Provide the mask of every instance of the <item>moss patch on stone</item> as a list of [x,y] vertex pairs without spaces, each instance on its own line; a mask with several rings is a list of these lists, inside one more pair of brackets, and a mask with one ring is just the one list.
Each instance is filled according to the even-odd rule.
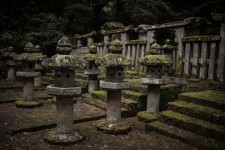
[[220,40],[220,36],[214,35],[208,35],[204,36],[195,36],[185,37],[181,40],[184,42],[188,42],[199,41],[206,41],[204,42],[211,41],[219,41]]
[[15,102],[15,104],[17,107],[26,108],[32,108],[37,107],[42,105],[42,103],[37,101],[29,101],[19,100]]
[[169,65],[170,61],[169,61],[170,59],[163,55],[147,55],[147,56],[139,58],[139,63],[143,65],[155,65],[160,64],[165,65]]
[[17,61],[24,61],[33,62],[42,61],[45,57],[46,59],[46,56],[41,54],[42,53],[23,53],[19,55],[18,55],[17,59],[16,57]]
[[127,44],[134,45],[142,44],[146,44],[148,42],[144,40],[131,40],[127,42]]
[[90,62],[91,61],[96,61],[94,60],[98,59],[99,56],[96,54],[86,54],[83,58],[83,60]]
[[107,55],[100,57],[96,60],[96,64],[99,65],[107,67],[123,66],[126,66],[131,65],[132,62],[130,58],[129,60],[126,56],[119,54],[107,54]]
[[158,114],[156,113],[149,113],[145,111],[142,111],[138,113],[137,116],[138,120],[140,121],[147,122],[145,123],[151,122],[157,120]]
[[225,92],[219,91],[209,90],[205,90],[207,91],[197,92],[192,92],[186,93],[182,93],[181,96],[186,96],[192,98],[192,97],[195,98],[207,100],[217,101],[222,103],[225,104]]
[[51,62],[49,64],[50,67],[54,69],[64,68],[73,69],[79,67],[81,64],[81,62],[78,56],[74,55],[59,55],[57,54],[51,57]]
[[114,123],[110,123],[105,119],[101,119],[103,120],[98,121],[97,125],[97,129],[106,133],[111,134],[124,134],[128,133],[131,129],[131,127],[128,123],[124,122],[120,121],[122,122]]

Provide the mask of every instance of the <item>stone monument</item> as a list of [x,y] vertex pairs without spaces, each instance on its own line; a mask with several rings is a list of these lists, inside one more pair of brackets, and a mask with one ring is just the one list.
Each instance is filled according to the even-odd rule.
[[106,67],[106,77],[105,81],[100,81],[100,87],[103,89],[107,90],[107,118],[103,120],[100,121],[97,125],[97,129],[101,131],[112,134],[116,134],[127,133],[131,128],[128,124],[121,120],[121,90],[129,89],[130,88],[130,84],[126,82],[123,81],[124,71],[124,66],[130,65],[132,60],[128,60],[122,53],[123,47],[121,43],[117,38],[116,40],[112,41],[109,46],[109,50],[110,54],[108,54],[96,60],[96,64]]
[[148,85],[147,104],[147,110],[143,112],[139,112],[137,115],[138,119],[141,120],[148,122],[157,118],[157,114],[159,111],[160,91],[160,85],[166,84],[165,83],[165,82],[162,78],[162,69],[163,65],[169,65],[169,58],[163,55],[147,55],[144,57],[139,58],[139,63],[142,65],[146,65],[147,67],[147,78],[141,78],[140,81],[143,85],[144,84]]
[[43,64],[48,65],[44,67],[49,67],[55,70],[55,83],[54,85],[50,85],[46,87],[47,93],[51,95],[56,96],[56,106],[57,122],[57,126],[56,130],[53,130],[47,134],[45,138],[46,142],[54,144],[60,144],[64,145],[76,143],[81,141],[84,139],[78,132],[73,129],[73,118],[74,120],[73,113],[73,106],[74,100],[73,102],[73,97],[76,97],[81,96],[81,87],[76,87],[74,86],[74,82],[75,68],[80,67],[81,62],[78,57],[79,56],[73,55],[68,55],[71,51],[72,50],[70,41],[69,40],[66,36],[63,36],[58,42],[56,50],[57,50],[58,54],[52,56],[50,60],[47,60],[48,63],[43,62]]
[[97,51],[97,47],[95,45],[91,45],[89,48],[90,54],[86,54],[83,59],[85,61],[88,63],[84,73],[87,75],[88,75],[88,92],[91,93],[93,91],[99,90],[99,81],[97,76],[100,74],[100,70],[96,67],[99,67],[95,64],[95,60],[98,58]]
[[14,81],[15,79],[15,60],[17,56],[17,55],[14,51],[13,47],[11,46],[9,46],[6,52],[3,53],[3,58],[6,63],[5,65],[7,66],[7,80],[10,81]]
[[40,53],[36,53],[36,52],[32,43],[31,44],[30,42],[26,44],[24,49],[25,53],[20,54],[17,58],[17,61],[21,61],[22,63],[22,71],[15,72],[17,73],[15,74],[19,77],[23,78],[23,91],[24,99],[22,100],[16,101],[16,106],[21,107],[34,107],[39,106],[43,103],[37,102],[39,101],[34,101],[34,78],[38,76],[40,74],[37,72],[35,72],[35,64],[37,61],[41,61],[46,57]]

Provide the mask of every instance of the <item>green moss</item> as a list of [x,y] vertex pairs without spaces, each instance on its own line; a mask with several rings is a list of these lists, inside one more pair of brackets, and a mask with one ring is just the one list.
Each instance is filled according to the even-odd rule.
[[165,125],[163,123],[158,121],[153,121],[155,122],[148,123],[152,126],[158,128],[163,127]]
[[144,40],[131,40],[126,43],[128,44],[135,45],[142,44],[146,44],[148,42]]
[[86,54],[83,58],[83,60],[90,62],[91,61],[96,61],[94,60],[98,59],[99,56],[95,54]]
[[91,37],[97,34],[95,33],[97,32],[93,31],[92,32],[85,34],[81,34],[83,35],[76,34],[75,37],[77,39],[84,38]]
[[128,90],[124,90],[123,92],[122,90],[122,95],[126,98],[136,101],[138,101],[142,98],[146,98],[147,94],[148,93],[142,93]]
[[128,31],[125,27],[124,29],[120,29],[108,30],[103,30],[101,31],[103,35],[115,34],[120,33],[128,32],[129,30]]
[[190,97],[201,99],[208,100],[217,101],[225,104],[225,92],[220,91],[208,90],[207,91],[197,92],[182,93],[181,96],[185,96]]
[[200,41],[219,41],[220,39],[220,37],[215,35],[209,35],[205,36],[195,36],[185,37],[181,40],[184,42]]
[[105,66],[106,67],[121,66],[126,66],[131,65],[131,61],[132,62],[130,58],[129,60],[126,56],[118,54],[107,54],[107,55],[100,57],[96,60],[96,64],[99,65]]
[[92,91],[91,94],[92,97],[97,99],[106,100],[107,95],[106,91]]
[[67,68],[71,69],[72,68],[79,67],[81,64],[81,62],[79,58],[77,57],[79,56],[73,55],[59,55],[57,54],[51,57],[51,63],[48,65],[54,69],[59,68]]
[[224,129],[218,128],[219,127],[215,125],[203,120],[198,119],[196,122],[196,124],[200,126],[205,128],[210,129],[217,131],[222,132],[224,133]]
[[42,61],[45,57],[46,59],[46,56],[41,54],[42,53],[24,53],[20,54],[17,58],[17,61],[26,61],[31,62]]
[[137,115],[137,117],[140,121],[147,122],[145,123],[157,120],[158,114],[156,113],[149,113],[145,111],[141,111],[143,112],[139,112]]
[[19,100],[15,102],[15,105],[18,107],[26,107],[24,108],[28,107],[26,108],[31,108],[39,106],[43,105],[41,104],[43,103],[32,101],[27,101]]
[[147,56],[139,58],[139,63],[143,65],[156,65],[158,64],[167,65],[171,62],[169,61],[170,59],[163,55],[147,55]]
[[139,83],[140,81],[140,79],[126,79],[123,81],[135,83]]
[[104,42],[100,43],[94,43],[92,44],[98,47],[103,46],[104,46]]
[[196,82],[194,83],[199,82],[201,81],[201,79],[195,78],[188,78],[188,81],[192,82]]

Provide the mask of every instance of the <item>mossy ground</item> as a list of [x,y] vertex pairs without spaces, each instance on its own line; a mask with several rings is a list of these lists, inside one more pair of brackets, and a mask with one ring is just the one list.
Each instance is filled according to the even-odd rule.
[[1,149],[47,149],[45,150],[62,149],[68,150],[75,149],[84,149],[88,150],[99,149],[118,149],[122,150],[133,149],[143,149],[166,150],[181,150],[179,149],[186,150],[197,150],[192,146],[188,145],[178,141],[171,138],[168,138],[159,134],[153,132],[149,133],[145,133],[145,128],[143,123],[138,121],[134,118],[127,118],[126,121],[132,124],[132,130],[128,134],[118,135],[105,134],[96,130],[96,121],[81,123],[74,125],[75,129],[82,135],[86,136],[86,138],[83,142],[76,144],[65,146],[52,145],[45,142],[43,137],[51,130],[43,130],[35,132],[26,132],[14,135],[9,135],[3,139],[5,139],[0,146]]

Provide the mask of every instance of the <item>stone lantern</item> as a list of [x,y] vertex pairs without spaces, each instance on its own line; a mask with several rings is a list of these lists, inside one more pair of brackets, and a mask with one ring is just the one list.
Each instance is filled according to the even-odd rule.
[[175,49],[176,50],[174,46],[172,44],[171,46],[171,41],[168,39],[166,40],[164,45],[162,45],[162,54],[169,58],[170,58],[171,62],[171,65],[169,67],[169,73],[171,73],[172,69],[174,72],[176,68],[175,67],[176,63],[175,56],[176,58],[176,53]]
[[87,62],[88,64],[86,68],[84,73],[87,75],[88,75],[88,92],[91,93],[93,91],[99,90],[99,81],[97,76],[100,74],[100,70],[96,67],[99,67],[95,64],[95,60],[98,58],[97,51],[97,47],[95,45],[91,45],[89,48],[89,50],[90,54],[86,54],[83,59],[83,60]]
[[131,87],[130,86],[127,82],[123,82],[124,70],[124,66],[130,65],[132,60],[128,60],[122,53],[123,47],[121,43],[117,38],[116,40],[112,41],[109,46],[109,50],[110,54],[108,54],[96,60],[96,63],[101,66],[106,67],[106,77],[105,81],[100,81],[100,87],[103,89],[107,90],[107,117],[105,121],[105,119],[100,121],[97,125],[97,129],[104,132],[109,133],[116,134],[125,133],[129,131],[131,127],[121,120],[121,90],[129,89]]
[[15,60],[17,56],[17,55],[14,51],[12,46],[11,46],[9,47],[8,47],[7,51],[3,53],[3,57],[5,62],[6,60],[6,65],[8,70],[7,75],[7,80],[10,81],[14,81],[15,79]]
[[160,55],[161,53],[161,45],[159,45],[155,40],[152,45],[151,44],[149,50],[147,50],[147,55],[150,54],[156,55]]
[[16,102],[16,106],[21,107],[31,107],[40,106],[41,104],[40,102],[34,101],[34,78],[38,76],[40,74],[37,72],[35,72],[35,64],[37,61],[41,61],[46,57],[40,53],[36,53],[36,52],[32,43],[31,44],[30,42],[26,44],[24,49],[25,53],[20,54],[17,58],[17,61],[21,61],[22,63],[22,71],[15,72],[17,73],[15,74],[19,77],[23,78],[23,91],[24,99]]
[[[140,120],[144,120],[148,121],[150,120],[152,116],[154,119],[154,115],[158,113],[159,111],[160,92],[160,85],[165,84],[165,82],[162,78],[162,69],[163,65],[167,65],[170,63],[168,58],[166,56],[162,55],[147,55],[147,56],[139,58],[139,63],[147,66],[147,78],[141,78],[140,81],[143,85],[144,84],[148,85],[147,104],[147,110],[144,112],[139,112],[137,115],[139,119]],[[150,117],[148,120],[148,116]]]
[[[34,81],[34,85],[35,87],[39,87],[41,84],[41,77],[40,76],[43,75],[44,69],[42,65],[41,66],[41,61],[39,60],[37,60],[35,64],[35,71],[39,72],[39,76],[35,78]],[[36,53],[40,53],[41,55],[41,50],[39,45],[36,45],[34,48],[34,49]]]
[[71,44],[69,40],[65,35],[64,37],[59,40],[56,49],[58,53],[50,58],[51,59],[46,59],[48,63],[47,62],[46,64],[44,59],[43,64],[45,64],[45,67],[49,67],[55,70],[55,83],[54,85],[50,85],[46,87],[47,93],[51,95],[56,96],[56,106],[57,122],[57,126],[56,130],[54,130],[48,133],[45,138],[46,142],[54,144],[69,144],[76,143],[82,140],[83,140],[83,138],[78,132],[73,129],[73,118],[74,120],[73,113],[73,106],[74,100],[73,102],[73,97],[80,97],[81,95],[81,87],[76,87],[74,86],[74,82],[75,68],[80,67],[81,62],[78,57],[79,56],[73,55],[66,55],[72,50],[71,48]]

